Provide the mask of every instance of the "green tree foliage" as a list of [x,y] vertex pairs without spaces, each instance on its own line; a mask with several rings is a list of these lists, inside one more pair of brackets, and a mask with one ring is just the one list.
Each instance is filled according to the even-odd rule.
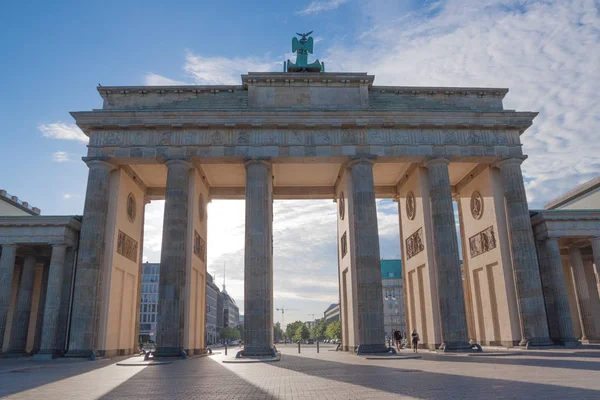
[[232,340],[239,340],[241,337],[239,330],[235,328],[227,327],[225,327],[221,329],[221,331],[220,336],[221,340],[231,341]]
[[311,337],[318,340],[323,339],[325,336],[325,332],[327,325],[326,321],[323,319],[313,326],[311,330]]
[[305,324],[301,321],[296,321],[292,323],[287,325],[285,333],[285,336],[288,338],[293,338],[293,337],[297,330],[300,326],[304,325]]
[[273,330],[274,328],[274,341],[279,341],[283,340],[283,331],[279,326],[275,325],[274,324]]
[[325,336],[330,339],[340,339],[341,337],[341,326],[339,321],[335,321],[327,325],[325,332]]
[[310,338],[310,332],[308,328],[307,328],[305,324],[301,324],[297,329],[295,333],[292,338],[295,341],[299,341]]

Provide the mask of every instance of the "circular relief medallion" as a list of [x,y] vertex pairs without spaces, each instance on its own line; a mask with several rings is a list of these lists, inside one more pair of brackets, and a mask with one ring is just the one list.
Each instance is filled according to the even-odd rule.
[[341,191],[338,203],[339,209],[339,213],[340,219],[342,219],[343,220],[345,216],[345,204],[344,193],[342,192]]
[[201,222],[204,221],[205,215],[205,204],[203,194],[200,194],[199,199],[199,210],[198,208],[199,214],[199,219]]
[[483,216],[484,203],[483,199],[481,195],[478,191],[476,191],[472,193],[472,194],[470,202],[470,206],[472,215],[475,219],[479,219]]
[[136,202],[133,193],[130,193],[127,198],[127,202],[126,206],[127,216],[130,222],[134,222],[136,217]]
[[407,217],[411,220],[415,219],[416,209],[416,201],[414,195],[412,191],[409,191],[406,198],[406,211]]

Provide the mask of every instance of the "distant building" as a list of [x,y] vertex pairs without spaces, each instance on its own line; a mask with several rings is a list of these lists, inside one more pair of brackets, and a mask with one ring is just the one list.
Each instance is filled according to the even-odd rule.
[[207,273],[206,302],[206,341],[208,345],[217,343],[219,336],[217,312],[218,312],[218,296],[219,290],[218,286],[214,283],[212,275]]
[[27,202],[21,200],[16,196],[9,194],[6,190],[0,189],[0,216],[33,216],[40,215],[41,212],[39,208],[35,207],[31,207]]
[[543,207],[547,210],[596,210],[600,209],[600,176],[599,176],[581,185],[561,196],[551,201]]
[[142,267],[142,283],[141,294],[139,336],[139,342],[155,342],[156,338],[156,329],[158,301],[158,293],[160,270],[160,263],[144,263]]
[[224,286],[223,295],[223,321],[224,327],[235,327],[239,325],[239,309],[234,299],[227,294]]
[[402,273],[402,261],[398,259],[390,260],[385,260],[381,259],[380,263],[382,279],[384,324],[386,337],[391,338],[394,330],[397,328],[402,332],[406,331],[405,320],[404,299]]
[[328,324],[335,321],[339,321],[340,319],[340,310],[339,303],[333,303],[325,310],[324,314],[324,318],[327,324]]

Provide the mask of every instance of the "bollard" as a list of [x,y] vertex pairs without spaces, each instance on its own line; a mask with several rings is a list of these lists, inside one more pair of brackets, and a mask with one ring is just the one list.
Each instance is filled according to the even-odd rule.
[[224,347],[225,353],[226,356],[227,354],[227,343],[225,343],[225,349]]
[[319,353],[319,341],[317,341],[317,353]]
[[298,352],[300,355],[301,351],[301,345],[299,340],[298,345]]

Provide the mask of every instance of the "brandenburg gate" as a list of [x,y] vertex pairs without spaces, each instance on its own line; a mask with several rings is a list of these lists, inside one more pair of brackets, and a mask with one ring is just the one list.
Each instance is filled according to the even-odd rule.
[[[165,199],[156,354],[164,357],[205,352],[205,303],[208,202],[214,199],[245,199],[246,208],[245,232],[244,355],[270,355],[273,349],[273,201],[277,199],[330,199],[337,202],[339,285],[343,349],[362,353],[385,352],[382,292],[376,198],[394,199],[398,204],[408,328],[418,330],[423,347],[470,351],[473,343],[469,334],[473,325],[488,324],[495,335],[487,342],[509,346],[550,344],[549,333],[534,240],[521,169],[524,157],[519,136],[531,125],[536,113],[507,110],[502,105],[508,89],[484,88],[376,86],[368,73],[323,72],[323,64],[295,64],[288,61],[285,72],[251,72],[241,77],[241,85],[97,87],[104,103],[102,109],[72,113],[79,127],[90,137],[86,162],[89,172],[76,272],[68,356],[128,354],[136,349],[145,204],[152,200]],[[472,289],[493,303],[490,315],[472,311]],[[463,263],[460,256],[453,202],[458,206]],[[307,44],[305,37],[294,45],[299,55]]]

